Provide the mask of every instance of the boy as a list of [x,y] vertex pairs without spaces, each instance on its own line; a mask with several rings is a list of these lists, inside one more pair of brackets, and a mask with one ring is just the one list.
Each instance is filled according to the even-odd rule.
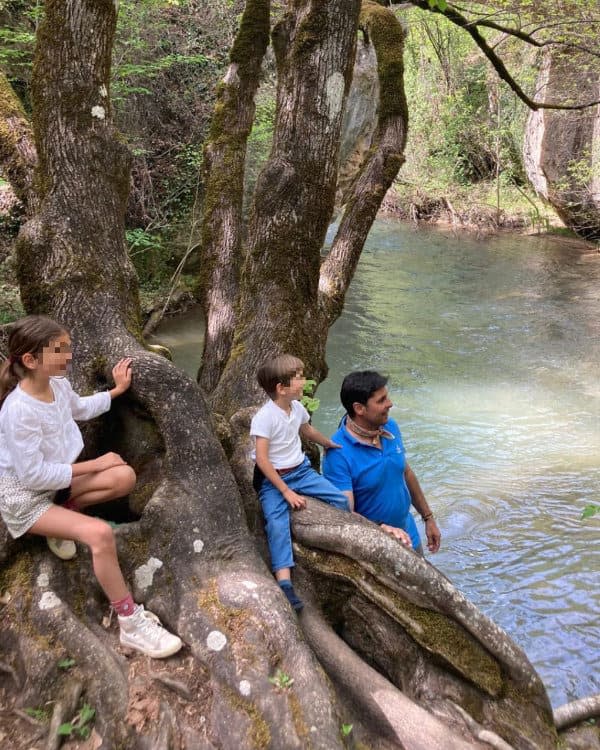
[[307,505],[303,495],[309,495],[343,510],[349,510],[346,497],[312,468],[301,447],[301,437],[316,443],[327,449],[340,447],[309,425],[309,414],[299,400],[302,396],[306,379],[303,375],[304,366],[301,360],[291,355],[281,355],[264,363],[258,370],[257,379],[270,398],[252,419],[250,434],[255,440],[254,458],[259,472],[260,488],[255,482],[266,521],[266,530],[273,571],[282,590],[293,608],[298,612],[304,605],[294,591],[291,581],[291,569],[293,562],[289,509],[302,509]]

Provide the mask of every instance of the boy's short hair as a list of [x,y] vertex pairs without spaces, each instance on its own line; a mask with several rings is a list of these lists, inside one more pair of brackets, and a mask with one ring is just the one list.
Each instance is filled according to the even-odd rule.
[[346,411],[351,418],[355,415],[353,404],[358,403],[365,405],[370,397],[378,390],[387,384],[388,378],[375,371],[359,371],[348,374],[343,380],[340,392],[340,399]]
[[276,394],[276,387],[278,383],[289,386],[291,380],[296,374],[304,369],[304,363],[298,358],[289,354],[284,354],[277,357],[266,360],[259,368],[257,374],[258,383],[272,399]]

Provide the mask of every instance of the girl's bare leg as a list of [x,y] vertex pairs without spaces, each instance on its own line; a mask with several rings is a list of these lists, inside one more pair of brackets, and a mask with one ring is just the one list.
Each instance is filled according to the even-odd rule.
[[77,507],[82,509],[95,504],[126,496],[135,486],[136,476],[134,470],[126,464],[111,467],[103,471],[80,475],[72,478],[70,499]]
[[110,602],[120,601],[129,595],[129,589],[123,577],[118,560],[113,530],[106,522],[100,519],[91,517],[54,505],[46,511],[30,529],[30,533],[48,537],[55,537],[82,542],[89,547],[92,555],[94,572],[99,583]]

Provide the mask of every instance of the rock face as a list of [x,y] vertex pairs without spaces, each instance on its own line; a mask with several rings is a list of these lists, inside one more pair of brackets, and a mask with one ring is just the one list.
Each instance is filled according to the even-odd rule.
[[[536,191],[542,198],[552,205],[566,225],[585,238],[600,239],[600,107],[596,106],[577,111],[542,110],[532,111],[527,122],[524,144],[524,161],[528,177]],[[565,104],[597,101],[600,97],[600,71],[580,54],[554,52],[545,52],[536,85],[536,100]]]
[[351,87],[346,102],[342,127],[342,135],[340,143],[339,165],[336,204],[343,204],[346,191],[358,173],[364,157],[370,146],[377,119],[377,105],[379,98],[379,86],[376,55],[372,45],[367,45],[359,38],[357,44],[356,59]]

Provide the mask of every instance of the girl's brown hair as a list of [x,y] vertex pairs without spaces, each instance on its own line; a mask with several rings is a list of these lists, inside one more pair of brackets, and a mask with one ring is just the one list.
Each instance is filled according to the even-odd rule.
[[46,317],[38,315],[30,315],[18,321],[12,326],[8,340],[8,357],[0,367],[0,409],[6,397],[27,374],[27,369],[22,362],[22,356],[27,353],[38,355],[49,342],[67,333],[66,329],[58,323]]

